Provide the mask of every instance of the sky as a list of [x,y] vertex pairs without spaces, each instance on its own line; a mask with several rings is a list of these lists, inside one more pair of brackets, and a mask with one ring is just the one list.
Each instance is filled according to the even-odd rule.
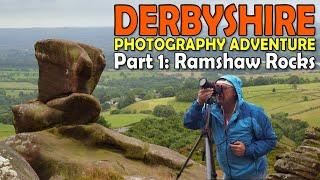
[[[114,12],[113,8],[114,4],[129,4],[137,8],[139,4],[146,4],[150,3],[150,0],[75,0],[0,0],[0,28],[18,28],[41,27],[105,27],[107,26],[112,27],[114,24]],[[151,3],[160,4],[173,4],[177,5],[184,4],[195,4],[199,5],[204,4],[209,4],[214,5],[215,1],[211,0],[155,0]],[[305,0],[300,2],[307,4],[316,4],[316,24],[319,16],[320,6],[319,0]],[[216,1],[217,4],[222,4],[226,5],[234,3],[237,4],[246,4],[249,0],[220,1]],[[258,0],[259,4],[276,4],[279,0]],[[282,4],[286,4],[296,5],[300,1],[298,0],[292,0],[290,1],[281,1]],[[253,7],[254,1],[250,1],[249,6]]]

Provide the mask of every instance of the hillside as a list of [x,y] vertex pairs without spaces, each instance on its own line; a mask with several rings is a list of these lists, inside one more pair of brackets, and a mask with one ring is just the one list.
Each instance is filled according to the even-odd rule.
[[[311,126],[319,126],[318,118],[320,115],[320,83],[313,83],[309,84],[299,84],[295,86],[287,84],[280,84],[259,86],[247,87],[243,87],[244,96],[245,100],[253,103],[263,107],[267,114],[269,115],[281,112],[288,113],[289,117],[299,119],[307,122]],[[187,102],[177,102],[174,97],[167,98],[155,99],[137,102],[125,108],[127,110],[134,110],[138,112],[142,110],[151,110],[157,105],[172,105],[177,112],[184,112],[191,104]],[[275,89],[275,92],[272,90]]]

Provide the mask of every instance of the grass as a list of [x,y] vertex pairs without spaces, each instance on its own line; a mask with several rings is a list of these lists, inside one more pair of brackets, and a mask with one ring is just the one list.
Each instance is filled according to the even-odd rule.
[[[159,75],[172,76],[179,77],[188,78],[192,77],[197,78],[203,77],[203,72],[191,71],[185,71],[181,72],[173,71],[136,71],[124,70],[118,71],[108,70],[107,72],[105,71],[103,72],[102,77],[108,77],[108,79],[121,79],[124,77],[120,75],[121,73],[122,72],[128,76],[126,77],[134,78],[138,78],[143,76],[145,77],[149,77]],[[281,72],[280,74],[279,72],[271,73],[256,74],[240,75],[249,79],[250,77],[256,78],[260,76],[269,77],[280,78],[282,79],[290,77],[292,75],[296,75],[303,78],[308,78],[312,80],[317,77],[319,78],[320,76],[320,70],[314,71],[300,70],[302,71]]]
[[6,96],[18,98],[19,97],[19,93],[22,92],[25,94],[29,94],[33,93],[34,90],[14,90],[10,89],[12,90],[5,90],[6,92]]
[[141,112],[139,111],[144,110],[153,110],[155,106],[160,105],[170,105],[178,112],[185,112],[185,111],[190,105],[190,103],[188,102],[179,102],[175,100],[175,97],[170,97],[166,98],[163,98],[155,99],[140,101],[136,103],[132,104],[125,108],[125,110]]
[[108,70],[103,72],[102,75],[103,78],[112,79],[123,79],[127,77],[133,78],[146,77],[150,77],[154,75],[157,75],[157,73],[152,71],[136,71],[126,70],[118,71]]
[[4,89],[9,90],[7,89],[20,90],[36,90],[38,88],[37,85],[32,84],[27,82],[0,82],[0,89]]
[[76,140],[67,136],[62,139],[60,134],[56,135],[49,133],[45,131],[35,133],[35,134],[41,147],[39,154],[41,154],[41,158],[35,163],[34,168],[39,174],[40,179],[48,179],[53,175],[60,175],[64,179],[123,179],[122,176],[127,176],[137,173],[137,169],[142,169],[145,171],[138,171],[139,175],[146,177],[152,176],[159,177],[165,177],[161,174],[169,174],[170,176],[171,171],[169,168],[162,166],[151,166],[139,160],[132,160],[125,157],[122,152],[115,148],[104,146],[88,146],[82,141]]
[[0,140],[2,140],[9,136],[14,135],[15,133],[14,127],[11,125],[1,124],[0,122]]
[[311,111],[310,111],[297,115],[291,116],[294,118],[298,119],[307,120],[308,124],[312,126],[318,126],[319,128],[320,124],[320,109],[316,109]]
[[319,70],[315,71],[302,70],[298,71],[284,72],[279,73],[275,72],[276,73],[271,73],[257,74],[241,75],[249,79],[250,78],[256,78],[260,76],[268,77],[272,77],[284,79],[290,77],[291,75],[295,75],[304,78],[310,78],[308,79],[312,80],[317,77],[319,78],[320,76],[320,72]]
[[141,113],[133,114],[111,114],[108,112],[103,112],[101,115],[109,122],[110,122],[112,128],[117,128],[129,125],[133,123],[139,122],[140,121],[145,118],[149,117],[153,117],[153,115],[149,114],[139,114]]

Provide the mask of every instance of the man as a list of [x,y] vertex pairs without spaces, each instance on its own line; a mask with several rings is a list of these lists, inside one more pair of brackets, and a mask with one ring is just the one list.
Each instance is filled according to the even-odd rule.
[[[213,139],[216,146],[216,154],[219,165],[224,173],[224,179],[243,179],[247,180],[252,179],[265,179],[267,171],[267,163],[266,154],[276,146],[276,140],[277,138],[268,119],[268,118],[262,109],[254,105],[243,100],[242,92],[241,88],[242,84],[241,80],[237,77],[232,75],[224,75],[216,81],[216,85],[221,86],[223,90],[221,94],[216,96],[217,103],[212,105],[211,113],[212,133]],[[184,126],[190,129],[198,129],[203,128],[205,124],[204,119],[204,111],[203,106],[206,101],[212,94],[214,90],[209,88],[207,89],[200,89],[198,93],[198,98],[186,113],[184,117]]]

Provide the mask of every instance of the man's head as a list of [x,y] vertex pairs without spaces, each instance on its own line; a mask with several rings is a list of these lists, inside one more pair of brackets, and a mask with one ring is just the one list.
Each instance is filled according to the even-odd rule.
[[222,94],[217,95],[217,100],[218,104],[222,105],[236,102],[237,98],[237,94],[234,87],[232,83],[225,79],[220,79],[216,81],[216,85],[221,87],[222,89]]

